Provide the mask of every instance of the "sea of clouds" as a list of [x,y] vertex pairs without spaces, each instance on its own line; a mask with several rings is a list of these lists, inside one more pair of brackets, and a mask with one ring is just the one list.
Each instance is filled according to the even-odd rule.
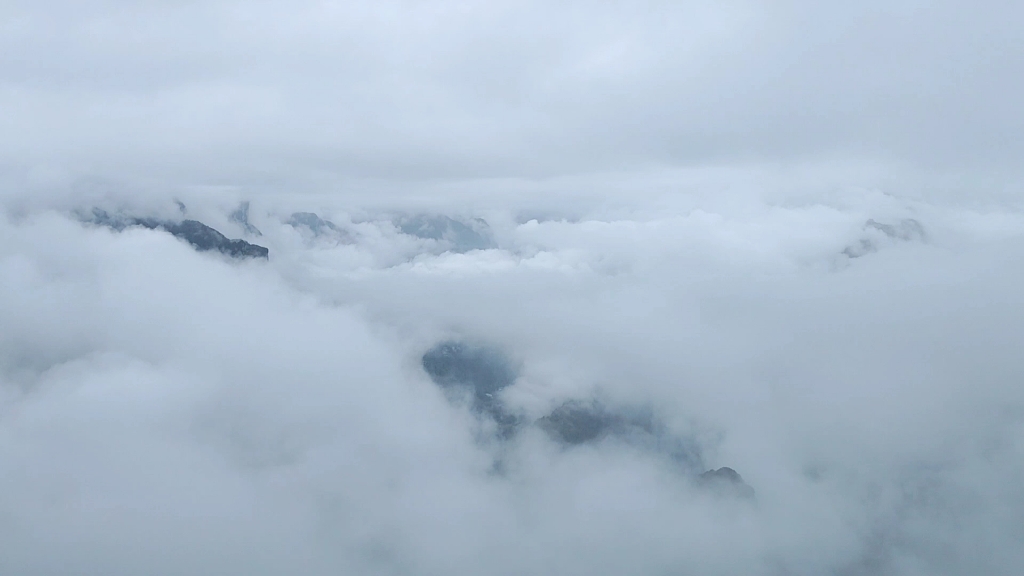
[[[1024,176],[1024,61],[1021,2],[742,0],[619,1],[8,0],[0,4],[0,574],[18,576],[351,575],[626,575],[903,576],[1024,574]],[[220,237],[186,218],[269,250],[269,258],[236,258],[190,245],[186,231]],[[584,439],[595,417],[555,419],[587,406],[615,425],[583,442],[569,442],[560,425]],[[740,474],[745,490],[723,489],[700,474],[726,467]],[[492,364],[459,367],[443,354],[461,351]],[[500,378],[469,391],[452,373]]]
[[[1022,357],[1024,212],[1004,205],[924,201],[866,189],[702,194],[563,197],[534,188],[518,193],[522,208],[435,206],[400,212],[390,205],[354,204],[342,194],[241,196],[238,191],[183,191],[174,198],[113,192],[8,195],[0,235],[0,565],[10,574],[523,574],[1012,574],[1023,564],[1024,398]],[[711,468],[732,467],[757,491],[754,501],[704,491],[659,452],[609,439],[567,448],[530,425],[505,442],[489,435],[486,418],[444,395],[419,362],[432,345],[452,338],[485,343],[502,351],[520,368],[501,400],[529,422],[571,398],[598,398],[615,405],[647,406]],[[131,214],[174,214],[177,202],[224,234],[270,247],[270,260],[240,260],[198,251],[166,232],[133,227],[120,232],[80,221],[80,209],[98,206]],[[401,232],[409,213],[486,221],[492,248],[471,250]],[[318,235],[287,222],[294,211],[312,211],[337,226]],[[258,237],[230,215],[244,199]],[[922,234],[888,232],[909,220]]]

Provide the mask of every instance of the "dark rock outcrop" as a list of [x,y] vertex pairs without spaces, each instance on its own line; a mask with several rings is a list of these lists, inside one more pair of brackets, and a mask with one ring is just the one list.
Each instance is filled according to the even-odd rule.
[[890,240],[907,242],[912,241],[924,241],[926,236],[923,226],[916,219],[903,219],[897,224],[888,224],[882,223],[870,218],[864,225],[863,230],[867,232],[875,232],[876,238],[862,238],[856,244],[846,247],[841,253],[851,259],[861,257],[877,251],[879,247],[878,239],[884,242],[884,238],[879,238],[877,232]]
[[342,230],[332,222],[323,219],[316,214],[311,212],[297,212],[292,214],[287,223],[295,228],[304,227],[316,234],[320,234],[328,230],[338,232]]
[[178,222],[155,219],[124,216],[113,216],[101,209],[93,209],[91,222],[120,231],[130,227],[140,227],[148,229],[165,231],[178,238],[185,240],[198,251],[216,251],[235,258],[269,258],[269,249],[239,239],[233,240],[226,237],[218,231],[196,220],[185,220]]
[[631,432],[640,432],[653,435],[653,424],[651,418],[645,415],[634,415],[630,417],[609,411],[597,402],[585,402],[571,399],[554,409],[552,413],[539,419],[537,425],[555,439],[568,445],[577,445],[599,440],[610,435],[621,435]]
[[890,238],[906,241],[921,240],[925,240],[925,232],[923,227],[916,219],[906,219],[902,220],[896,225],[880,223],[870,218],[865,224],[865,228],[878,230]]
[[330,236],[341,242],[350,242],[353,240],[350,233],[346,230],[312,212],[297,212],[292,214],[286,223],[296,229],[310,234],[314,237]]
[[246,233],[255,236],[263,236],[260,230],[250,223],[249,218],[250,202],[246,201],[241,203],[237,209],[230,215],[230,219],[241,226]]
[[709,470],[699,475],[697,479],[697,485],[706,488],[719,495],[753,499],[755,495],[754,489],[748,485],[736,471],[727,467],[723,467],[716,470]]
[[[624,407],[612,408],[592,399],[566,401],[547,415],[537,420],[535,425],[565,447],[570,448],[611,438],[648,453],[659,454],[680,466],[680,470],[695,483],[718,494],[753,498],[754,492],[731,467],[696,474],[704,468],[700,451],[696,443],[674,435],[649,409]],[[420,363],[433,382],[446,392],[453,401],[467,399],[472,411],[493,421],[497,426],[497,437],[502,440],[512,439],[525,421],[507,409],[500,397],[500,392],[515,383],[519,371],[511,360],[499,350],[492,347],[451,340],[438,343],[423,354]]]
[[473,250],[484,250],[498,247],[491,234],[490,226],[483,219],[477,218],[467,223],[443,215],[437,216],[420,215],[398,221],[398,227],[402,233],[425,239],[437,240],[446,244],[452,252],[463,253]]
[[694,444],[672,435],[650,410],[631,408],[612,409],[594,400],[586,401],[570,400],[557,407],[548,415],[537,420],[536,425],[547,433],[553,439],[567,446],[576,446],[601,440],[611,437],[628,444],[668,456],[671,460],[689,469],[700,468],[700,455]]
[[501,352],[489,347],[477,346],[455,341],[445,341],[433,347],[425,353],[422,360],[424,369],[440,386],[469,385],[478,397],[488,396],[512,384],[516,377],[516,372],[509,361]]
[[185,220],[179,223],[161,223],[154,227],[162,229],[177,237],[185,240],[199,251],[218,251],[232,257],[241,258],[269,258],[269,248],[249,243],[240,239],[229,239],[215,229],[195,220]]
[[438,386],[455,395],[468,393],[473,411],[491,418],[498,424],[500,436],[510,437],[519,423],[518,418],[506,410],[498,395],[501,390],[513,384],[517,376],[517,372],[511,361],[499,351],[490,347],[473,345],[456,341],[445,341],[434,346],[423,355],[421,363],[425,371]]

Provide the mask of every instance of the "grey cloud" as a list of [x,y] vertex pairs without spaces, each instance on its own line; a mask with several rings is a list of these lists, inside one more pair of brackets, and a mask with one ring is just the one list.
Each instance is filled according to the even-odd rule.
[[14,166],[126,177],[248,183],[306,180],[311,171],[344,176],[406,177],[530,177],[657,165],[688,166],[729,162],[826,161],[838,158],[1020,181],[1014,160],[1019,154],[1022,55],[1015,37],[1020,7],[1010,2],[968,6],[959,3],[871,2],[846,5],[799,2],[663,3],[375,3],[71,3],[7,4],[1,100],[8,111],[3,132],[20,136],[5,145],[5,156]]
[[[515,573],[557,570],[567,573],[671,572],[793,574],[1015,573],[1019,557],[1021,393],[1017,387],[1020,303],[1016,268],[1024,222],[1015,210],[972,211],[956,204],[924,203],[864,192],[833,198],[696,200],[701,209],[650,204],[658,197],[638,197],[632,219],[613,207],[571,220],[515,222],[516,209],[487,211],[503,248],[440,254],[395,229],[389,217],[342,219],[361,210],[342,196],[255,198],[248,213],[275,257],[265,264],[206,258],[166,234],[82,226],[60,202],[3,220],[0,258],[0,341],[3,555],[5,567],[22,574],[54,574],[69,563],[112,574],[134,574],[158,560],[164,573],[215,569],[223,573]],[[828,264],[869,219],[898,231],[901,217],[912,217],[928,232],[928,242],[901,242],[839,270]],[[565,446],[544,431],[552,416],[595,397],[609,423],[604,440]],[[339,222],[359,220],[356,244],[307,244],[280,215],[313,208]],[[476,334],[504,352],[481,353],[481,369],[436,370],[423,353],[452,334]],[[190,212],[214,223],[228,222],[238,197],[210,195],[205,200],[181,195]],[[480,442],[480,415],[492,418],[497,408],[517,421],[515,436],[502,443]],[[444,389],[469,386],[469,406],[451,402]],[[675,446],[700,461],[680,469]]]
[[[1017,575],[1023,563],[1024,445],[1022,242],[1020,3],[609,2],[166,2],[13,0],[0,9],[0,574],[68,574],[491,574]],[[179,238],[183,221],[217,241],[258,242],[269,260],[212,257]],[[122,222],[99,226],[80,220],[95,208]]]

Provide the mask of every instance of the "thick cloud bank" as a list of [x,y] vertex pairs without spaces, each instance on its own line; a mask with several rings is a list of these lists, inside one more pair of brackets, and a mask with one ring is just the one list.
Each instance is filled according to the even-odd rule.
[[[672,205],[637,199],[631,217],[612,207],[566,218],[528,219],[500,209],[415,215],[347,204],[343,197],[264,196],[244,206],[231,194],[186,199],[187,213],[229,237],[249,237],[271,248],[269,261],[200,250],[162,228],[97,226],[78,217],[88,207],[153,219],[181,213],[173,198],[109,196],[85,204],[11,194],[0,228],[0,568],[10,574],[524,574],[1016,574],[1024,561],[1024,402],[1022,350],[1024,213],[1007,208],[974,209],[855,191],[816,197],[733,196],[727,201],[693,197]],[[464,251],[402,225],[412,219],[487,228],[495,247]]]
[[556,575],[947,576],[1024,574],[1024,49],[1024,2],[741,0],[374,0],[5,0],[0,3],[0,576]]

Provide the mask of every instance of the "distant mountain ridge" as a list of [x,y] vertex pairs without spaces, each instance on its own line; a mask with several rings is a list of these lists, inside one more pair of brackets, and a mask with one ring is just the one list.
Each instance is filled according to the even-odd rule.
[[[639,449],[666,456],[685,470],[697,486],[707,489],[718,495],[754,499],[755,492],[734,469],[726,467],[713,469],[694,475],[695,470],[705,470],[699,447],[686,439],[675,437],[655,416],[651,410],[608,406],[593,398],[568,400],[532,423],[547,434],[554,441],[567,448],[600,442],[606,438],[613,438]],[[512,440],[521,428],[531,423],[509,410],[500,397],[500,392],[516,383],[518,368],[499,348],[455,340],[443,340],[424,352],[421,358],[421,366],[433,382],[446,392],[455,392],[454,398],[468,397],[470,409],[479,416],[493,420],[497,427],[497,437],[502,440]]]
[[113,215],[102,209],[94,208],[84,219],[88,222],[105,226],[117,231],[132,227],[140,227],[152,230],[161,230],[188,242],[195,249],[201,252],[216,251],[234,258],[256,258],[269,259],[269,249],[240,239],[230,239],[215,229],[196,220],[186,219],[179,222],[155,218]]

